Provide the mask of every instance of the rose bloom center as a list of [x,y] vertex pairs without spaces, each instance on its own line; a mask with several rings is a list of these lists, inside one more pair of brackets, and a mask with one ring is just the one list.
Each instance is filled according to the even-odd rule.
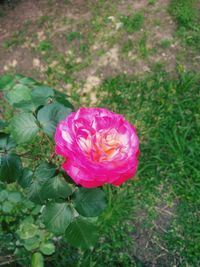
[[114,129],[111,130],[102,130],[92,135],[89,134],[87,137],[80,137],[78,142],[80,148],[85,154],[88,158],[94,161],[100,162],[116,160],[121,158],[126,152],[128,148],[128,141],[125,135],[120,134]]

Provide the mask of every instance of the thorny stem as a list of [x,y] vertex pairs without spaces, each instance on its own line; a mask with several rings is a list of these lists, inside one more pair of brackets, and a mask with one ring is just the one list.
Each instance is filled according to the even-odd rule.
[[52,142],[48,136],[49,135],[44,134],[45,137],[52,149],[54,152],[54,146]]
[[109,208],[111,208],[112,200],[112,190],[110,185],[108,183],[107,187],[108,199],[108,204]]
[[41,158],[39,155],[35,156],[33,156],[31,155],[31,151],[27,152],[26,152],[22,154],[18,154],[18,156],[27,158],[31,158],[37,160]]
[[49,163],[51,163],[53,159],[56,155],[56,153],[54,151],[50,156],[48,160]]
[[[1,261],[0,264],[0,266],[6,265],[17,261],[18,260],[27,259],[25,257],[21,258],[14,258],[14,256],[12,255],[7,255],[9,256],[1,257],[0,258],[1,259],[5,261]],[[9,258],[6,260],[7,259],[4,260],[4,258]]]

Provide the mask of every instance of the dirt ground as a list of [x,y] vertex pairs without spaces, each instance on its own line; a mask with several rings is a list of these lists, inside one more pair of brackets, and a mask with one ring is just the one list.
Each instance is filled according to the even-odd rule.
[[[96,102],[96,96],[92,87],[99,85],[103,79],[120,73],[131,74],[143,74],[150,71],[154,68],[164,66],[167,71],[173,72],[178,64],[187,65],[189,55],[184,53],[184,48],[181,47],[178,40],[174,36],[175,24],[168,13],[169,0],[158,0],[151,6],[147,0],[136,1],[134,0],[119,1],[105,1],[104,5],[102,1],[84,1],[78,0],[70,1],[30,0],[24,1],[22,0],[12,8],[7,8],[0,6],[1,11],[0,24],[0,74],[8,71],[20,73],[44,80],[48,82],[55,81],[56,86],[68,91],[74,85],[69,81],[63,82],[61,77],[70,74],[76,84],[75,88],[80,88],[79,93],[83,96],[89,96],[92,104]],[[123,24],[120,20],[122,16],[130,15],[135,12],[142,13],[144,17],[144,23],[139,31],[131,33],[124,32]],[[196,67],[198,59],[192,63],[188,63],[191,69]],[[66,37],[75,32],[75,36],[71,35],[72,41],[67,41]],[[66,63],[71,69],[66,71]]]
[[[24,25],[29,24],[27,31],[24,33],[25,37],[24,44],[16,48],[7,50],[1,47],[0,54],[1,61],[0,74],[12,67],[17,70],[15,71],[31,75],[33,69],[38,67],[34,62],[35,56],[31,48],[41,40],[47,38],[50,29],[51,38],[56,37],[56,48],[64,53],[67,49],[66,41],[64,45],[62,38],[64,33],[72,30],[73,26],[69,25],[62,26],[62,22],[63,18],[72,19],[74,26],[81,21],[87,27],[93,17],[93,11],[91,9],[89,1],[75,1],[65,4],[64,1],[56,1],[56,4],[51,6],[47,1],[22,1],[15,8],[6,12],[6,16],[1,19],[0,30],[0,42],[11,38],[15,32],[24,30]],[[152,56],[147,60],[143,60],[136,54],[130,52],[127,58],[123,59],[120,55],[120,49],[118,41],[112,48],[109,48],[107,43],[100,40],[102,34],[108,34],[114,37],[118,33],[111,26],[107,33],[99,31],[96,36],[92,48],[92,59],[90,65],[83,72],[83,77],[86,81],[89,75],[96,75],[100,71],[105,76],[119,72],[132,73],[149,71],[152,63],[161,62],[165,63],[168,70],[173,70],[175,66],[175,62],[177,46],[175,39],[169,50],[162,50],[159,46],[156,56]],[[117,8],[120,13],[124,15],[128,15],[132,12],[147,9],[148,13],[145,13],[145,24],[141,31],[146,31],[149,36],[147,46],[150,50],[153,46],[158,46],[163,39],[168,39],[173,40],[173,31],[175,26],[171,18],[167,12],[168,0],[158,0],[155,5],[151,7],[147,6],[147,1],[143,0],[141,1],[118,1]],[[37,21],[48,16],[47,19],[53,19],[53,23],[52,27],[38,25]],[[107,52],[100,57],[95,55],[95,51],[100,48],[104,48]],[[117,19],[111,12],[109,17],[111,24],[117,24]],[[138,38],[138,34],[128,35],[128,39],[134,40]],[[122,40],[118,40],[120,43],[125,41],[127,36]],[[35,34],[39,35],[33,40]],[[27,42],[31,39],[32,42]]]

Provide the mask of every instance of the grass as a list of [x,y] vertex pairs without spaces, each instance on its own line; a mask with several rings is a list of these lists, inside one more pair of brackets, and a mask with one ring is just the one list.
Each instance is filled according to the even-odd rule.
[[50,41],[46,40],[42,41],[41,41],[38,46],[38,50],[41,51],[48,51],[52,50],[52,43]]
[[46,16],[40,16],[37,22],[38,24],[38,26],[42,27],[43,26],[51,20],[51,17],[44,15]]
[[[100,105],[111,109],[119,113],[125,114],[126,118],[133,122],[137,127],[141,142],[141,149],[140,164],[138,172],[139,179],[133,182],[132,196],[129,201],[136,204],[135,209],[146,211],[142,223],[147,225],[147,229],[151,232],[152,226],[156,224],[160,219],[157,210],[164,206],[167,211],[172,214],[169,220],[169,226],[161,233],[157,232],[156,235],[158,246],[165,246],[168,256],[172,258],[172,262],[167,266],[172,266],[176,259],[177,266],[198,266],[200,263],[199,248],[200,240],[199,234],[200,230],[200,226],[198,222],[199,215],[200,193],[200,178],[198,170],[200,168],[198,159],[200,155],[198,147],[199,137],[199,111],[200,104],[197,100],[199,93],[198,85],[199,79],[197,75],[184,72],[180,74],[178,79],[173,79],[163,72],[159,72],[141,79],[134,77],[121,76],[106,80],[102,86],[99,97],[103,94]],[[141,220],[133,215],[133,224],[137,223]]]
[[71,42],[75,40],[79,40],[83,38],[82,34],[79,32],[74,31],[74,32],[67,33],[66,36],[66,40],[69,42]]
[[156,1],[157,0],[148,0],[148,4],[151,5],[155,5]]
[[28,27],[24,27],[24,29],[19,31],[14,32],[11,38],[4,41],[2,45],[3,45],[3,47],[7,49],[10,48],[22,45],[25,41],[26,28]]
[[31,24],[29,20],[25,20],[21,29],[14,32],[10,38],[5,40],[2,44],[3,48],[10,49],[8,48],[13,48],[24,44],[26,40],[26,36],[28,32],[30,25]]
[[[99,244],[92,252],[88,251],[80,257],[81,266],[106,266],[110,267],[119,266],[127,267],[132,266],[140,267],[149,266],[158,255],[165,255],[157,260],[157,266],[199,266],[200,262],[199,248],[200,240],[199,208],[200,202],[200,176],[198,170],[200,166],[198,159],[200,155],[198,145],[200,140],[199,131],[200,115],[199,90],[200,75],[188,72],[179,71],[177,78],[173,78],[165,72],[157,69],[153,73],[141,78],[123,75],[105,80],[99,89],[99,106],[108,108],[124,115],[129,120],[136,125],[137,131],[140,138],[140,147],[141,151],[139,168],[135,180],[131,180],[118,189],[113,188],[113,196],[114,202],[112,202],[113,213],[102,228],[102,237]],[[140,231],[140,237],[148,247],[139,247],[142,258],[133,253],[133,248],[138,246],[134,236],[135,231]],[[137,230],[134,225],[140,225]]]
[[0,10],[0,19],[4,18],[5,16],[5,14],[3,10]]
[[123,43],[122,49],[122,53],[127,53],[132,50],[134,49],[134,42],[133,41],[129,39],[128,41],[127,39],[127,41]]
[[148,54],[148,50],[147,46],[146,42],[147,44],[147,36],[145,33],[142,38],[139,40],[138,45],[138,49],[139,55],[143,58],[147,58]]
[[125,30],[129,33],[134,33],[135,31],[139,31],[142,27],[144,23],[144,15],[140,13],[136,13],[130,16],[124,16],[121,18],[121,22],[123,23]]
[[170,48],[171,44],[171,40],[167,39],[163,39],[160,44],[161,47],[165,49],[166,49]]
[[177,0],[173,0],[171,4],[171,11],[174,16],[175,16],[177,23],[179,27],[184,27],[187,29],[193,28],[194,24],[196,24],[198,20],[198,11],[196,7],[197,1],[195,0],[183,0],[181,1]]
[[169,9],[171,14],[173,15],[176,20],[178,28],[177,29],[177,35],[182,39],[185,44],[199,51],[200,51],[200,21],[199,10],[197,6],[198,2],[197,0],[184,0],[180,1],[178,0],[175,0],[171,1],[170,9]]

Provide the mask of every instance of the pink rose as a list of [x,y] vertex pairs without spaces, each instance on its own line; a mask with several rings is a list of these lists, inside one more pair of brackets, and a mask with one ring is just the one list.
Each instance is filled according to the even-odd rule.
[[118,186],[135,175],[138,163],[137,157],[139,153],[139,140],[134,127],[121,115],[115,113],[103,108],[80,108],[77,112],[73,112],[64,120],[59,123],[57,127],[55,136],[56,146],[56,153],[63,156],[66,160],[62,165],[63,168],[67,173],[76,183],[88,188],[96,187],[108,183]]

